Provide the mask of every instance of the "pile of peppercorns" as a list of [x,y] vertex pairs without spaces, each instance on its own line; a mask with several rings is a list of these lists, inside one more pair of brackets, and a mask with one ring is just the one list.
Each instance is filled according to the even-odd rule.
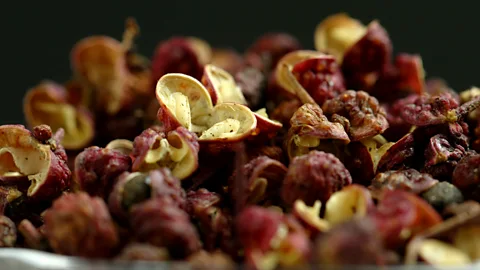
[[468,264],[480,258],[480,186],[480,107],[480,89],[473,88],[457,94],[441,79],[425,80],[421,56],[402,53],[393,56],[390,37],[377,20],[366,25],[344,14],[335,14],[322,21],[315,30],[315,50],[304,50],[295,38],[285,33],[269,33],[261,37],[242,55],[231,49],[213,48],[205,41],[191,37],[175,37],[159,43],[151,61],[135,51],[134,41],[140,31],[134,19],[127,19],[122,42],[106,36],[89,36],[74,45],[71,55],[72,79],[64,84],[45,81],[26,92],[24,110],[29,129],[19,125],[0,125],[0,204],[2,212],[0,247],[23,247],[66,255],[117,260],[184,260],[199,268],[234,268],[236,264],[245,264],[249,268],[263,270],[311,264],[340,265],[387,265],[425,263],[435,265]]

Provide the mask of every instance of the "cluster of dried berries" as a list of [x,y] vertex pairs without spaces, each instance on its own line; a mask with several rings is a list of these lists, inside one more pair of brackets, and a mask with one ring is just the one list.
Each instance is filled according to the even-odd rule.
[[284,33],[270,33],[260,38],[242,55],[230,49],[212,48],[205,41],[190,37],[175,37],[159,43],[151,62],[134,50],[133,41],[139,30],[134,20],[128,19],[122,42],[103,36],[88,37],[75,44],[71,56],[73,79],[64,85],[45,81],[28,91],[23,102],[28,129],[20,125],[0,125],[0,194],[1,224],[0,247],[25,247],[67,255],[120,260],[184,260],[198,268],[216,267],[233,269],[236,263],[243,263],[252,269],[266,270],[315,263],[333,265],[386,265],[423,262],[434,265],[463,264],[479,259],[480,227],[480,151],[480,90],[473,88],[458,95],[440,79],[425,80],[420,56],[402,53],[393,57],[391,39],[377,20],[365,25],[343,13],[322,20],[315,32],[315,50],[303,50],[296,38]]

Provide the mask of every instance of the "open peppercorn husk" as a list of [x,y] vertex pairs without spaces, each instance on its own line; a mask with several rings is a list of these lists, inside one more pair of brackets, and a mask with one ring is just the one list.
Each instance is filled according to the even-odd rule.
[[203,79],[204,85],[193,77],[178,73],[165,74],[158,82],[156,90],[157,99],[161,107],[158,112],[158,117],[166,131],[170,131],[179,127],[183,127],[189,131],[197,134],[200,147],[214,155],[220,152],[231,150],[233,144],[249,139],[253,140],[264,136],[271,137],[282,127],[280,123],[269,119],[265,113],[259,112],[254,112],[245,105],[245,100],[233,79],[225,70],[212,66],[207,66]]
[[150,60],[139,53],[133,44],[140,31],[134,20],[128,19],[122,41],[106,36],[87,37],[76,43],[71,53],[72,79],[64,85],[45,80],[27,92],[24,99],[25,118],[29,129],[19,125],[0,125],[0,246],[28,249],[90,259],[103,259],[112,264],[128,261],[154,261],[154,265],[184,262],[192,268],[205,269],[212,266],[230,269],[240,265],[253,270],[308,268],[313,264],[328,268],[364,266],[375,267],[422,263],[435,266],[468,264],[478,260],[480,183],[478,151],[480,91],[475,87],[457,95],[442,79],[426,78],[421,56],[413,53],[393,54],[390,36],[377,19],[366,25],[344,13],[324,18],[315,31],[315,51],[302,47],[295,37],[285,33],[268,33],[260,37],[244,52],[214,45],[197,37],[185,36],[162,37]]
[[62,142],[65,148],[75,155],[76,151],[92,145],[99,145],[104,146],[113,139],[133,139],[142,129],[155,123],[156,110],[152,111],[151,107],[159,107],[150,103],[154,93],[149,84],[151,75],[149,60],[135,51],[133,42],[139,31],[139,27],[133,18],[127,18],[122,42],[108,36],[92,36],[82,39],[73,46],[70,57],[73,74],[72,79],[63,85],[46,80],[28,91],[24,101],[24,111],[27,124],[31,127],[41,124],[48,124],[55,131],[62,127],[66,132]]
[[[4,125],[0,127],[0,151],[1,155],[0,170],[3,185],[12,185],[29,198],[48,201],[54,199],[70,186],[71,171],[67,166],[67,157],[65,151],[60,143],[63,131],[61,130],[53,135],[50,128],[46,125],[34,127],[33,133],[21,125]],[[25,184],[25,180],[27,184],[24,190]]]
[[[366,26],[359,21],[346,15],[348,14],[339,13],[328,17],[321,22],[317,27],[314,35],[316,49],[323,52],[330,53],[335,56],[341,67],[346,83],[347,88],[369,91],[372,89],[378,80],[386,71],[391,61],[392,45],[389,37],[386,31],[377,20],[372,21]],[[368,64],[364,64],[366,59],[368,59]]]

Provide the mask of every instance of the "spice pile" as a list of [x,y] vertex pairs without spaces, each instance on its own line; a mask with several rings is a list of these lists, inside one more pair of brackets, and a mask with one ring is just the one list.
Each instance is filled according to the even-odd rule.
[[348,265],[385,265],[425,263],[434,265],[467,264],[480,258],[480,170],[480,108],[480,89],[473,88],[458,94],[440,79],[425,80],[421,56],[404,53],[394,55],[387,31],[376,20],[366,25],[344,14],[335,14],[322,21],[315,30],[315,50],[303,50],[296,38],[284,33],[270,33],[261,37],[242,55],[230,49],[215,49],[199,38],[174,37],[159,44],[151,61],[138,53],[133,43],[140,30],[133,19],[128,19],[122,42],[106,36],[88,37],[76,43],[71,52],[72,80],[64,84],[45,81],[29,90],[24,98],[24,110],[29,129],[19,125],[0,125],[0,197],[2,213],[0,245],[4,247],[24,247],[67,255],[118,260],[185,260],[199,268],[233,268],[239,262],[250,268],[264,270],[309,264]]

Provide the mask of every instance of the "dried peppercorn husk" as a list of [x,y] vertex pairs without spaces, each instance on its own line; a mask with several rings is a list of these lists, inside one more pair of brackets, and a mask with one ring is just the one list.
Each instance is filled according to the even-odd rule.
[[91,197],[87,194],[82,192],[76,193],[65,194],[55,201],[50,209],[48,209],[45,215],[45,235],[53,250],[60,254],[86,257],[89,258],[107,258],[116,253],[116,249],[119,244],[119,239],[118,232],[111,218],[106,205],[104,201],[97,197]]
[[[307,267],[312,262],[335,266],[355,264],[384,265],[423,262],[437,266],[472,262],[480,258],[477,246],[480,241],[479,206],[480,182],[476,168],[479,163],[478,147],[480,93],[476,87],[457,95],[443,80],[426,78],[420,55],[403,53],[393,54],[390,36],[377,19],[366,25],[345,14],[336,14],[325,19],[315,30],[315,50],[304,50],[293,36],[283,33],[270,33],[262,36],[243,53],[214,47],[199,38],[183,36],[165,37],[150,60],[143,56],[132,46],[139,29],[134,20],[128,19],[122,42],[106,36],[87,37],[74,46],[71,57],[74,77],[63,85],[43,81],[26,94],[24,108],[31,130],[15,125],[0,126],[0,210],[3,234],[0,245],[22,247],[68,255],[119,260],[183,260],[196,270],[214,267],[234,268],[236,263],[260,270]],[[35,162],[43,154],[46,162]]]

